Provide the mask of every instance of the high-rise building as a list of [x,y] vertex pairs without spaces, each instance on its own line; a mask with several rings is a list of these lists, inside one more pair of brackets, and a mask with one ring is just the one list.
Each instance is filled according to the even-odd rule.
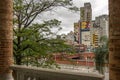
[[101,33],[100,34],[101,36],[105,36],[108,37],[108,15],[102,15],[98,17],[97,17],[95,21],[95,22],[98,21],[100,22],[98,23],[100,28],[102,29]]
[[97,46],[101,45],[100,40],[100,38],[104,36],[108,37],[108,15],[101,15],[97,17],[96,17],[94,21],[92,21],[92,11],[91,4],[89,3],[84,3],[84,6],[82,7],[80,7],[80,18],[79,22],[74,24],[74,29],[75,39],[78,43],[79,41],[79,44],[83,44],[87,46],[88,49],[89,47],[89,49],[93,47],[91,46],[95,47],[99,47]]
[[[96,35],[97,35],[97,39],[98,37],[97,41],[98,40],[97,43],[99,46],[100,44],[100,38],[104,36],[108,37],[108,15],[101,15],[97,17],[96,17],[94,21],[92,23],[91,31],[91,35]],[[94,36],[92,36],[93,41],[94,39],[95,41]],[[91,43],[96,47],[98,46],[95,46],[95,43]],[[90,41],[93,42],[92,40]]]
[[88,47],[90,47],[90,38],[91,40],[90,36],[91,38],[90,34],[90,30],[92,17],[92,11],[91,4],[89,3],[84,3],[84,7],[81,7],[80,10],[80,40],[81,44],[83,44],[87,46]]
[[74,23],[74,37],[75,43],[76,41],[79,45],[80,41],[80,27],[79,22],[75,22],[77,23]]
[[72,31],[68,33],[65,38],[69,43],[73,44],[74,42],[74,32]]
[[80,19],[82,22],[85,21],[89,21],[89,23],[92,19],[92,11],[91,4],[89,3],[84,3],[84,7],[81,7],[80,10]]

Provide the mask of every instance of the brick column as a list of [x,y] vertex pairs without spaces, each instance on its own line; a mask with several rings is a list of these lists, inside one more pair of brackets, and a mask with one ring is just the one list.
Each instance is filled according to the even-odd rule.
[[10,75],[11,75],[11,69],[10,71],[9,67],[12,63],[13,62],[12,59],[13,49],[12,51],[13,47],[12,40],[13,40],[12,31],[12,25],[13,27],[12,22],[12,15],[13,17],[12,13],[13,11],[12,0],[4,0],[0,2],[0,80],[12,80]]
[[120,0],[109,0],[109,15],[110,13],[109,20],[109,29],[110,27],[109,32],[110,39],[108,40],[110,40],[109,47],[109,67],[110,73],[109,71],[110,75],[110,79],[108,80],[120,80]]

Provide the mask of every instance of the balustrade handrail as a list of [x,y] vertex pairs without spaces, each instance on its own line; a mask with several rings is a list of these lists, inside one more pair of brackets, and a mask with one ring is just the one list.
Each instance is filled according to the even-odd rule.
[[88,73],[77,72],[67,71],[60,70],[56,69],[58,70],[50,69],[43,68],[33,67],[22,66],[16,65],[12,65],[10,68],[13,70],[14,74],[15,80],[103,80],[104,78],[104,76],[99,74],[100,75],[96,74]]

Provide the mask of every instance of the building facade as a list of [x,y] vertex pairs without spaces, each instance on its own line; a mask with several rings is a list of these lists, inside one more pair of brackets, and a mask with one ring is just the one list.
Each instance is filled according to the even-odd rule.
[[101,31],[100,35],[103,36],[109,37],[108,36],[108,15],[101,15],[95,18],[95,25],[93,26],[97,27],[100,27],[101,29]]
[[87,46],[88,49],[94,48],[99,46],[100,44],[101,46],[101,37],[106,37],[107,39],[109,35],[108,34],[108,29],[109,31],[108,25],[109,27],[108,15],[101,15],[96,17],[94,21],[92,21],[92,11],[91,4],[89,3],[84,3],[84,6],[82,7],[80,7],[80,20],[76,23],[74,23],[74,31],[75,41],[79,43],[79,44],[83,44]]
[[91,21],[92,19],[92,11],[91,4],[89,3],[84,3],[84,7],[80,7],[80,20],[83,21]]
[[91,30],[91,35],[92,39],[91,37],[91,42],[94,48],[95,47],[99,47],[97,46],[101,45],[100,39],[102,38],[100,37],[107,37],[108,39],[108,23],[109,25],[108,19],[108,15],[101,15],[97,17],[96,17],[94,21],[92,21],[91,27],[90,32]]
[[80,42],[80,26],[79,22],[75,22],[77,23],[74,23],[74,41],[79,44]]
[[80,44],[84,44],[85,45],[89,48],[91,43],[90,42],[91,36],[90,35],[90,31],[92,16],[92,11],[91,4],[89,3],[84,3],[84,7],[81,7],[80,10]]
[[65,39],[69,44],[73,45],[74,43],[74,32],[72,31],[66,35]]

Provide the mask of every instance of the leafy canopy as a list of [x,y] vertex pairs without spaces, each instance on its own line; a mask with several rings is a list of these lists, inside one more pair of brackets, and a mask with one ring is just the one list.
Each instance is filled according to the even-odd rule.
[[[38,63],[41,61],[38,59],[43,59],[48,63],[43,65],[51,65],[53,62],[51,57],[52,56],[47,54],[50,53],[58,51],[58,52],[63,50],[64,48],[68,47],[64,42],[63,40],[53,38],[54,34],[55,35],[57,34],[54,32],[52,32],[51,28],[57,28],[58,30],[58,31],[62,29],[59,26],[61,22],[56,19],[45,21],[44,21],[41,23],[37,23],[33,22],[38,18],[38,16],[45,12],[50,11],[57,7],[63,7],[67,8],[71,10],[78,10],[74,5],[73,7],[72,0],[14,0],[14,22],[13,20],[14,25],[13,29],[14,33],[14,53],[15,63],[19,65],[24,64],[31,65],[35,63],[38,65]],[[39,20],[41,20],[40,18]]]

